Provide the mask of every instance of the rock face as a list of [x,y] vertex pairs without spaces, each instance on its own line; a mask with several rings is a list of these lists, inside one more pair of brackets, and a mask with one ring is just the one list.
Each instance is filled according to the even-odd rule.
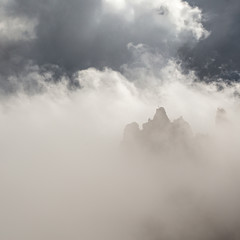
[[193,134],[190,125],[181,117],[178,119],[171,122],[168,117],[164,108],[162,107],[157,109],[153,119],[149,119],[147,123],[144,123],[141,130],[137,123],[132,123],[126,126],[124,134],[123,144],[129,148],[138,146],[139,148],[148,150],[154,152],[163,152],[171,150],[171,149],[178,150],[187,148],[193,138]]
[[142,125],[142,130],[136,122],[129,124],[125,127],[123,141],[123,146],[129,151],[135,151],[140,154],[144,151],[154,154],[173,154],[179,156],[189,156],[203,155],[204,151],[209,151],[212,145],[226,140],[226,135],[230,138],[232,131],[231,125],[225,110],[221,108],[218,109],[216,115],[216,128],[213,136],[211,136],[200,134],[194,135],[189,124],[181,117],[173,121],[170,121],[164,108],[162,106],[156,110],[154,117]]

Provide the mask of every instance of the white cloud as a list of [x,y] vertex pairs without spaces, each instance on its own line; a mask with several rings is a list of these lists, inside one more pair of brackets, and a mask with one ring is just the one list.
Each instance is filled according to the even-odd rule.
[[[124,126],[132,121],[146,122],[158,106],[165,106],[171,120],[182,115],[193,127],[194,132],[212,132],[217,107],[224,107],[234,121],[239,124],[239,101],[234,95],[240,92],[239,83],[229,86],[222,84],[222,90],[218,91],[218,85],[195,82],[195,72],[183,73],[180,63],[170,57],[165,57],[152,47],[142,43],[129,43],[128,48],[133,54],[134,61],[123,66],[123,73],[107,68],[101,71],[94,68],[90,68],[76,72],[74,78],[81,84],[81,89],[68,90],[69,77],[64,73],[59,82],[54,82],[54,71],[42,71],[41,67],[29,65],[16,76],[10,76],[8,80],[18,89],[16,95],[2,97],[0,104],[0,176],[1,200],[0,211],[1,239],[36,240],[59,240],[72,239],[99,240],[168,239],[192,239],[197,236],[204,239],[227,226],[232,227],[239,208],[239,162],[239,141],[236,141],[236,158],[217,158],[224,152],[222,148],[210,149],[214,154],[203,162],[194,161],[183,162],[166,162],[170,159],[152,159],[149,155],[136,159],[119,154],[119,145],[122,138]],[[186,3],[178,0],[166,1],[109,1],[105,14],[110,14],[111,8],[123,19],[136,24],[131,25],[132,29],[143,27],[142,35],[151,27],[151,33],[159,30],[159,40],[184,42],[189,36],[198,40],[206,34],[201,24],[201,11],[197,8],[192,8]],[[9,20],[10,30],[2,35],[8,40],[23,39],[26,31],[34,37],[33,28],[22,18],[5,18],[5,24]],[[235,145],[227,138],[229,151]],[[19,24],[15,29],[10,24],[15,21]],[[210,219],[214,226],[210,226],[206,219]],[[129,10],[133,14],[128,18]]]
[[[185,34],[189,34],[193,36],[196,40],[207,37],[209,33],[205,30],[201,22],[202,22],[203,18],[201,10],[197,7],[191,7],[187,2],[180,0],[170,0],[172,1],[158,0],[151,1],[143,0],[139,1],[133,0],[121,0],[117,1],[109,0],[103,0],[103,6],[105,6],[105,11],[108,12],[108,10],[112,14],[119,14],[121,17],[136,23],[145,20],[141,23],[147,26],[150,22],[156,29],[156,31],[164,31],[168,30],[166,34],[171,33],[172,36],[178,38]],[[162,36],[163,38],[166,36]]]
[[[233,168],[238,174],[237,161],[227,158],[220,162],[218,158],[205,159],[202,163],[197,160],[188,162],[168,162],[166,158],[155,161],[148,156],[146,160],[144,155],[137,159],[120,155],[118,150],[125,125],[133,121],[146,122],[148,118],[153,116],[156,106],[165,106],[171,120],[182,115],[191,123],[195,131],[210,128],[215,117],[215,109],[220,106],[225,108],[229,113],[239,114],[238,105],[233,95],[234,91],[239,91],[239,83],[232,87],[225,86],[224,91],[218,92],[214,85],[196,84],[192,82],[192,74],[186,75],[182,73],[180,68],[175,62],[168,62],[157,75],[153,72],[151,78],[144,68],[138,68],[139,80],[128,78],[110,69],[100,71],[93,68],[77,72],[76,77],[83,88],[75,91],[67,91],[65,76],[59,84],[46,83],[44,78],[51,78],[52,73],[39,74],[39,67],[31,67],[23,77],[31,81],[35,78],[43,88],[43,92],[31,96],[18,92],[18,96],[2,99],[0,106],[0,170],[1,178],[0,185],[2,197],[0,208],[1,213],[0,220],[2,228],[0,238],[27,240],[55,239],[62,240],[69,236],[73,239],[101,240],[124,239],[131,240],[167,236],[174,240],[184,235],[184,239],[192,239],[192,234],[202,237],[211,233],[212,227],[204,220],[207,216],[220,229],[233,221],[237,214],[234,210],[239,207],[239,202],[235,198],[239,174],[233,175]],[[144,80],[150,84],[143,86],[136,82]],[[214,154],[219,155],[219,149]],[[159,231],[163,227],[165,232]]]

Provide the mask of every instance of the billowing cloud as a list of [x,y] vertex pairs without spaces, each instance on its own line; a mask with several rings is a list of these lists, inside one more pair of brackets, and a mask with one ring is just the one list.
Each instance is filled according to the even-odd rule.
[[40,67],[47,66],[57,66],[66,74],[71,78],[76,71],[90,67],[95,67],[100,69],[104,67],[109,67],[120,71],[122,64],[129,64],[132,60],[132,56],[127,47],[129,43],[145,45],[157,52],[161,53],[166,58],[176,57],[177,51],[184,43],[189,42],[193,44],[208,35],[202,24],[202,15],[201,10],[197,7],[192,7],[184,1],[176,0],[169,2],[158,0],[149,2],[145,1],[84,1],[71,0],[67,2],[60,0],[56,1],[52,0],[48,0],[43,2],[23,0],[17,1],[12,0],[11,2],[6,2],[3,9],[4,13],[2,22],[3,28],[2,32],[6,35],[6,29],[9,24],[7,35],[9,39],[5,44],[1,45],[1,88],[9,90],[12,87],[9,81],[8,77],[12,75],[19,75],[24,69],[26,65],[32,64]]
[[[199,158],[192,155],[188,158],[184,158],[175,151],[171,151],[173,158],[163,157],[154,158],[151,153],[144,154],[140,151],[134,156],[122,152],[120,146],[125,125],[134,121],[143,123],[152,117],[157,106],[164,106],[171,121],[182,115],[192,126],[193,134],[200,132],[214,135],[215,113],[218,107],[224,107],[233,126],[239,122],[239,103],[235,95],[239,90],[239,85],[225,87],[220,92],[215,84],[194,83],[194,74],[185,75],[177,63],[170,62],[164,66],[157,77],[147,69],[138,67],[136,71],[141,78],[131,79],[111,69],[99,70],[92,68],[75,73],[75,78],[83,88],[72,91],[67,88],[68,78],[64,76],[61,82],[55,83],[45,80],[52,77],[51,71],[40,74],[37,67],[27,70],[32,74],[24,75],[25,79],[35,78],[43,91],[30,95],[19,90],[17,95],[1,99],[0,110],[0,127],[1,135],[0,168],[1,178],[0,185],[2,197],[0,209],[1,213],[0,220],[1,226],[0,237],[12,240],[51,239],[82,238],[91,240],[130,239],[192,239],[192,235],[199,239],[212,239],[239,233],[235,223],[239,219],[238,209],[239,207],[239,142],[224,133],[224,138],[216,138],[223,141],[221,147],[212,148],[211,138],[203,142],[205,147]],[[239,126],[236,127],[234,133],[239,133]],[[147,86],[144,81],[152,83]]]
[[[199,7],[194,7],[181,0],[162,1],[106,0],[101,1],[93,0],[52,0],[38,1],[32,0],[0,1],[3,5],[0,14],[2,25],[0,51],[0,186],[1,192],[0,239],[17,240],[63,240],[67,239],[104,240],[137,240],[141,239],[188,240],[239,239],[239,170],[239,133],[240,110],[239,106],[240,84],[236,82],[217,81],[209,83],[201,82],[197,72],[184,65],[178,50],[185,45],[196,50],[209,34],[203,25],[204,17]],[[127,151],[124,147],[124,128],[130,122],[139,122],[132,125],[138,136],[135,151]],[[158,154],[163,145],[171,151]],[[157,149],[156,154],[151,150],[152,142]],[[182,58],[188,55],[184,48]],[[157,114],[153,117],[157,107]]]

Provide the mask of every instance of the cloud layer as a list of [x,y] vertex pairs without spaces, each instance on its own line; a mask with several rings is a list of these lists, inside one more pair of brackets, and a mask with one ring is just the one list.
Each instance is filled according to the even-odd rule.
[[[0,239],[17,240],[63,240],[67,239],[106,240],[146,240],[239,239],[239,155],[240,85],[236,82],[215,81],[208,84],[199,80],[202,73],[201,66],[201,53],[211,52],[211,41],[216,35],[213,31],[210,36],[212,18],[206,19],[198,5],[206,9],[209,3],[202,1],[194,7],[181,0],[162,1],[106,0],[101,1],[59,0],[32,1],[28,0],[0,0],[1,5],[0,16],[0,116],[0,184],[1,194]],[[142,147],[133,153],[125,152],[121,144],[126,124],[136,121],[142,124],[152,117],[156,108],[164,105],[168,114],[170,127],[161,132],[175,131],[182,122],[176,119],[182,116],[191,125],[194,138],[189,138],[190,146],[195,145],[195,139],[203,139],[199,148],[200,155],[178,154],[171,142],[164,141],[172,150],[170,155],[158,155],[142,151],[157,131],[151,129],[156,121],[148,120],[151,132]],[[227,113],[227,119],[218,112],[226,125],[215,126],[216,109],[224,108]],[[188,58],[188,49],[193,49],[194,55],[190,62],[181,60]],[[179,136],[170,138],[182,145],[181,130]],[[212,77],[212,64],[207,71]],[[219,8],[225,6],[225,2],[220,1]],[[207,44],[201,51],[201,44]]]
[[179,48],[186,42],[194,44],[200,39],[205,38],[209,33],[203,28],[201,10],[197,7],[192,7],[188,4],[180,0],[175,0],[170,3],[160,0],[151,1],[151,5],[146,1],[87,1],[81,1],[71,0],[67,2],[60,0],[48,0],[43,2],[23,0],[17,1],[2,1],[1,20],[1,37],[3,41],[0,47],[2,53],[0,58],[1,66],[1,89],[8,91],[12,91],[11,81],[8,77],[21,75],[29,64],[36,65],[40,68],[48,66],[55,72],[56,67],[63,73],[67,74],[71,79],[74,72],[91,67],[100,68],[109,67],[120,71],[122,64],[129,64],[133,57],[127,46],[131,43],[135,45],[142,44],[161,54],[168,59],[176,56]]
[[[197,159],[193,157],[184,159],[172,152],[172,158],[164,157],[153,158],[152,153],[131,155],[124,154],[119,150],[125,125],[133,121],[146,122],[147,118],[152,116],[158,105],[166,107],[170,119],[173,120],[182,115],[192,126],[194,134],[198,132],[214,134],[215,112],[220,105],[226,109],[235,133],[239,133],[239,103],[235,96],[239,89],[239,85],[224,87],[222,91],[218,91],[218,86],[195,83],[193,75],[184,75],[176,63],[171,62],[164,67],[157,77],[142,68],[137,67],[138,80],[128,79],[118,72],[108,69],[101,71],[94,68],[79,71],[75,77],[83,88],[74,91],[67,89],[68,79],[63,79],[59,83],[48,82],[39,74],[37,68],[30,69],[42,90],[41,93],[30,95],[20,91],[16,96],[1,99],[0,112],[1,149],[0,154],[1,192],[2,198],[0,222],[2,227],[0,237],[12,240],[51,239],[100,239],[152,239],[161,238],[174,240],[175,239],[213,239],[238,234],[236,225],[239,220],[239,194],[238,190],[239,182],[239,142],[225,133],[218,146],[205,144],[206,154]],[[144,81],[151,82],[147,88]],[[51,71],[47,74],[51,78]]]

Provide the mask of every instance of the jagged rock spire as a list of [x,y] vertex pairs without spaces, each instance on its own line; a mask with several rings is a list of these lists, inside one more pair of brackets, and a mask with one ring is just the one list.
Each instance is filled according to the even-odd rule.
[[161,122],[170,123],[170,121],[168,117],[164,108],[163,107],[159,107],[161,108],[156,109],[156,112],[154,116],[153,121],[157,121]]
[[150,131],[163,130],[161,129],[168,127],[166,126],[170,124],[170,121],[168,117],[164,108],[163,107],[159,107],[161,108],[156,109],[156,112],[152,120],[150,119],[149,118],[148,122],[143,124],[143,130],[146,131]]
[[178,147],[183,144],[185,147],[193,136],[192,131],[190,126],[182,117],[172,122],[169,119],[164,108],[160,107],[160,108],[156,109],[156,112],[152,120],[150,119],[144,124],[142,130],[139,127],[137,123],[133,123],[126,126],[124,134],[124,140],[123,142],[127,145],[131,144],[135,145],[139,145],[140,148],[144,147],[144,149],[149,149],[155,151],[160,151],[172,148]]

